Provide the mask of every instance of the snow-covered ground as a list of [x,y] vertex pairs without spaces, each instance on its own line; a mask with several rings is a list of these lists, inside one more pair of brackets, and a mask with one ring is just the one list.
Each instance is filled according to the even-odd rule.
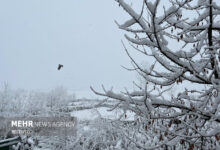
[[[123,113],[123,111],[122,110],[118,110],[117,108],[117,110],[109,111],[109,108],[108,108],[100,107],[102,108],[97,108],[89,110],[87,110],[75,111],[71,112],[71,115],[76,117],[77,119],[82,121],[83,120],[92,120],[96,119],[100,117],[103,118],[114,119],[118,119]],[[126,112],[126,120],[133,120],[134,118],[134,114],[130,112]],[[122,119],[124,119],[123,117]]]
[[[110,108],[104,107],[100,107],[88,109],[83,109],[84,106],[84,108],[88,108],[94,106],[95,106],[101,102],[101,100],[80,99],[79,99],[74,102],[70,103],[70,109],[72,106],[73,110],[75,108],[82,108],[82,110],[76,110],[71,112],[71,116],[75,116],[77,119],[81,121],[86,120],[93,120],[99,118],[116,119],[118,119],[122,115],[124,114],[123,110],[119,109],[110,110]],[[128,111],[128,112],[124,113],[127,115],[123,117],[122,118],[122,119],[131,120],[135,119],[134,118],[134,114]],[[104,104],[114,105],[116,103],[113,101],[109,101]]]

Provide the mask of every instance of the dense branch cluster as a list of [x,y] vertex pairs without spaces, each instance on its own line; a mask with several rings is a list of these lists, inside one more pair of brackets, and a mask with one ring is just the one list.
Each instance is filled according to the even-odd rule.
[[[133,70],[137,72],[145,81],[145,86],[140,86],[136,84],[138,90],[131,92],[127,91],[119,93],[116,93],[111,90],[106,90],[103,86],[103,92],[99,92],[91,88],[96,94],[119,101],[112,109],[120,107],[123,108],[126,116],[126,111],[131,111],[135,113],[136,117],[136,122],[142,126],[144,130],[137,130],[136,133],[143,134],[142,136],[146,141],[153,140],[145,143],[138,141],[131,137],[127,137],[138,146],[145,149],[160,148],[169,148],[174,149],[178,146],[185,148],[191,149],[195,148],[200,149],[212,149],[219,146],[220,134],[220,90],[220,67],[219,63],[220,57],[220,21],[219,17],[220,13],[220,6],[214,0],[200,0],[196,1],[188,0],[174,0],[166,1],[166,8],[161,0],[157,0],[151,1],[143,0],[141,11],[137,11],[123,0],[116,0],[120,5],[131,18],[122,24],[116,22],[119,27],[127,33],[125,37],[132,48],[138,52],[146,56],[147,59],[153,60],[148,68],[141,66],[129,52],[127,46],[123,43],[125,50],[131,61],[133,66]],[[178,89],[185,89],[179,90],[179,94],[167,94],[173,86]],[[150,138],[151,134],[155,136]]]

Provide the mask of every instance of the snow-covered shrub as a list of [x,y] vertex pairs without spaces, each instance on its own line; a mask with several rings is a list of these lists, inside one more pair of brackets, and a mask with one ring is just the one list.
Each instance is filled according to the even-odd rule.
[[89,121],[87,121],[79,122],[77,126],[78,130],[77,131],[77,138],[73,144],[69,146],[73,148],[73,149],[86,150],[124,150],[133,149],[131,145],[128,145],[127,141],[128,141],[119,131],[119,129],[114,126],[114,122],[111,121],[113,120],[109,120],[98,118],[97,119]]

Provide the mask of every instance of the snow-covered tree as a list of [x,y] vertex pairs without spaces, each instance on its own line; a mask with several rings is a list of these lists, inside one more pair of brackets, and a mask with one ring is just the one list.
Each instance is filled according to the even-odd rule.
[[[123,0],[115,0],[130,17],[124,24],[116,23],[120,28],[126,32],[125,37],[130,45],[126,46],[122,41],[125,50],[132,63],[133,68],[128,70],[136,71],[145,80],[144,87],[134,83],[138,87],[132,93],[125,89],[125,92],[115,93],[112,89],[108,90],[103,87],[103,93],[90,88],[97,94],[112,99],[119,101],[112,109],[120,107],[124,110],[125,117],[128,110],[136,113],[136,122],[145,128],[134,130],[134,135],[141,134],[138,138],[134,136],[128,136],[129,140],[137,145],[137,148],[146,149],[165,148],[169,149],[182,148],[191,150],[194,149],[214,149],[219,147],[220,133],[220,68],[219,64],[220,58],[220,4],[218,0],[167,0],[163,1],[157,0],[153,0],[133,1],[132,6]],[[142,67],[129,51],[128,46],[145,56],[149,63],[148,68]],[[177,93],[168,94],[173,87]],[[140,8],[138,11],[138,6],[134,5],[140,3]]]
[[8,83],[5,82],[3,85],[2,90],[0,92],[0,112],[5,112],[3,111],[7,110],[8,102],[10,98],[10,93],[9,95],[10,92]]

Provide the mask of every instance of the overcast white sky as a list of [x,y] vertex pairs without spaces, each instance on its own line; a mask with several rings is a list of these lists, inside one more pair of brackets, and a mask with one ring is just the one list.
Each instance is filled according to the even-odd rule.
[[[129,18],[126,14],[117,4],[114,0],[82,0],[78,1],[72,0],[67,0],[63,1],[59,0],[2,0],[0,3],[0,43],[0,83],[7,82],[14,89],[20,88],[30,90],[38,89],[39,90],[49,90],[61,85],[73,91],[80,92],[85,92],[89,91],[89,86],[91,85],[97,88],[103,84],[108,87],[113,86],[117,89],[125,87],[132,88],[132,82],[136,77],[135,73],[127,72],[120,65],[129,66],[130,62],[123,49],[121,42],[123,38],[123,34],[118,28],[114,22],[115,19],[121,23]],[[57,65],[60,63],[64,65],[60,72],[57,69]]]

